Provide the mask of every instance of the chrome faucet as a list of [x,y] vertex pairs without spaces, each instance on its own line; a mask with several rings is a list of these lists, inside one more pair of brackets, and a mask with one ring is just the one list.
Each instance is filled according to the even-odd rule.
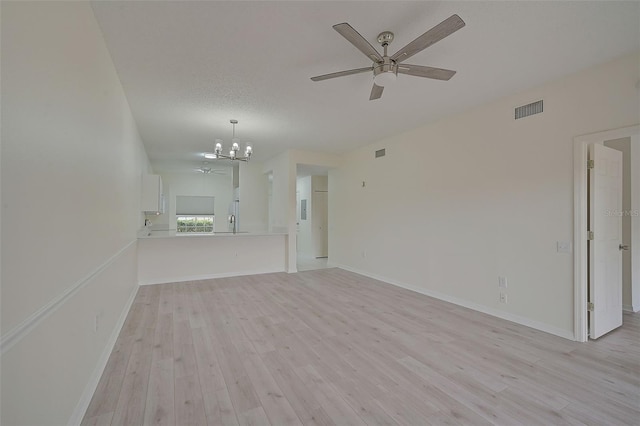
[[232,224],[233,224],[233,234],[236,234],[236,216],[233,214],[232,213],[229,217],[229,223]]

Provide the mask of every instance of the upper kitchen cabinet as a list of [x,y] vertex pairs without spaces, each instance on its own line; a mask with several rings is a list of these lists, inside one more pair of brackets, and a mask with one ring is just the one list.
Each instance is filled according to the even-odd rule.
[[160,175],[143,175],[142,188],[142,196],[141,207],[142,211],[148,214],[156,214],[158,215],[164,213],[164,200],[162,180]]

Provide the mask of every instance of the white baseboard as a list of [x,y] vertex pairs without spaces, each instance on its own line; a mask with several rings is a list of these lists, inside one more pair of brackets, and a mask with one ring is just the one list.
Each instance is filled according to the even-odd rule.
[[572,332],[511,313],[502,311],[463,299],[422,288],[417,287],[388,278],[373,274],[344,265],[333,263],[333,266],[390,284],[428,296],[496,317],[564,338],[571,340],[575,340]]
[[92,399],[108,361],[124,323],[137,294],[138,287],[135,287],[128,300],[98,361],[97,365],[92,374],[84,390],[76,407],[69,420],[68,425],[80,425]]
[[243,271],[223,273],[199,275],[185,276],[165,277],[158,279],[143,280],[139,281],[139,285],[149,285],[173,283],[190,281],[194,281],[241,276],[252,275],[257,275],[270,273],[285,272],[285,270],[281,268],[275,268],[271,269],[267,269]]
[[623,305],[623,311],[628,312],[632,312],[630,313],[637,312],[638,312],[638,309],[634,309],[634,307],[630,305]]

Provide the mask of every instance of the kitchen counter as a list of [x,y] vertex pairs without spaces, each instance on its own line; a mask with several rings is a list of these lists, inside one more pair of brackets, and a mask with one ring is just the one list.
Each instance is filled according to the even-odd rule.
[[286,271],[286,257],[288,242],[288,233],[216,233],[212,234],[180,233],[173,231],[152,231],[150,235],[140,235],[138,239],[138,279],[140,285],[188,281],[276,272]]
[[236,233],[230,232],[200,233],[179,233],[174,230],[153,230],[149,233],[143,229],[138,234],[138,239],[169,238],[201,238],[224,237],[245,237],[268,236],[278,236],[287,235],[286,233],[268,232],[251,232],[241,231]]

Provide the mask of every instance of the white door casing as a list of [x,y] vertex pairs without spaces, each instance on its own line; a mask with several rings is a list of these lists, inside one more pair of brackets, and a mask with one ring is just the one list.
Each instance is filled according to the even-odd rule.
[[594,305],[590,314],[590,337],[595,339],[622,325],[622,257],[620,249],[622,241],[622,152],[597,144],[590,144],[589,149],[589,159],[593,161],[593,167],[589,172],[590,188],[589,192],[590,230],[594,235],[589,244],[589,301]]

